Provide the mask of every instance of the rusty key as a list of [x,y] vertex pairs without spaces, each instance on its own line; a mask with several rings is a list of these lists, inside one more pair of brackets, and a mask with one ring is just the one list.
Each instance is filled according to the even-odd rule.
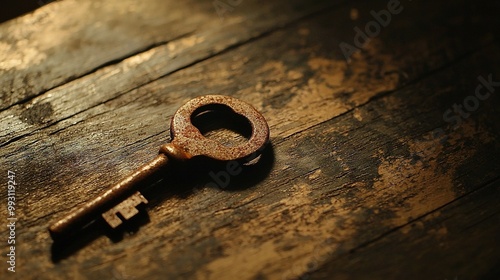
[[[269,141],[269,128],[263,116],[249,104],[231,97],[219,95],[208,95],[192,99],[178,109],[172,118],[170,128],[172,141],[160,147],[159,154],[150,162],[144,165],[124,179],[111,187],[99,196],[73,211],[49,227],[49,232],[54,240],[68,238],[96,219],[103,218],[111,228],[115,228],[138,213],[137,206],[149,203],[146,199],[137,189],[146,179],[168,165],[169,161],[186,160],[195,157],[202,156],[222,161],[241,160],[260,152]],[[245,143],[234,146],[226,146],[214,140],[206,138],[192,123],[192,119],[203,112],[225,110],[240,115],[247,119],[251,126],[252,130],[250,138]]]

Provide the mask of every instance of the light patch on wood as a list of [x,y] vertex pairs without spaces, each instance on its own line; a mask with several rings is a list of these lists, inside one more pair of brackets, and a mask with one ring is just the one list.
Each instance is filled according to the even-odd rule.
[[336,87],[340,86],[345,78],[345,64],[340,62],[329,59],[318,57],[312,57],[308,62],[309,67],[315,72],[318,73],[315,80],[321,79],[321,82],[331,87]]
[[361,121],[363,120],[363,118],[361,114],[361,110],[359,108],[355,108],[353,112],[353,116],[356,120]]
[[[225,227],[215,231],[214,235],[222,244],[225,256],[216,259],[199,270],[196,279],[254,279],[258,273],[270,279],[295,279],[307,272],[318,267],[334,253],[342,241],[347,239],[355,234],[354,221],[349,219],[353,212],[345,201],[338,199],[332,199],[330,204],[314,204],[311,195],[312,190],[308,184],[299,183],[293,186],[291,193],[285,198],[276,203],[268,205],[256,204],[254,208],[258,213],[257,217],[245,223],[229,228]],[[332,215],[331,209],[338,209],[338,213]],[[283,271],[283,267],[289,267],[287,271]],[[234,237],[230,239],[225,238],[229,235]],[[286,212],[289,218],[283,218]],[[322,218],[328,214],[328,219]],[[233,234],[240,231],[240,235]]]
[[303,76],[303,74],[301,72],[293,70],[292,70],[288,72],[288,79],[291,80],[297,80],[302,78]]
[[[366,204],[376,208],[381,208],[394,213],[395,217],[387,221],[388,225],[392,227],[400,225],[431,211],[448,203],[456,197],[455,183],[456,171],[467,159],[473,156],[476,151],[473,147],[466,146],[466,139],[479,138],[482,144],[486,143],[493,137],[470,123],[465,123],[461,130],[450,133],[448,142],[460,147],[460,152],[454,153],[447,153],[437,139],[432,139],[431,135],[426,135],[425,140],[418,141],[407,139],[401,140],[407,143],[411,154],[417,155],[422,159],[416,160],[412,157],[408,158],[400,157],[385,157],[379,154],[381,158],[381,163],[378,168],[379,176],[373,186],[376,196],[370,196],[370,201]],[[441,168],[438,157],[447,157],[446,162],[451,164],[446,168]],[[378,204],[383,200],[384,204]]]
[[[452,173],[442,174],[435,174],[438,164],[436,160],[428,163],[428,166],[421,161],[413,163],[413,159],[403,158],[389,158],[383,159],[378,169],[379,177],[373,186],[375,194],[371,201],[366,204],[370,207],[379,208],[393,212],[395,216],[387,221],[387,225],[392,227],[406,223],[410,219],[415,218],[451,201],[455,196],[453,189],[453,182]],[[382,205],[378,202],[384,202]]]
[[151,49],[151,50],[144,52],[138,54],[131,57],[127,59],[125,65],[128,67],[133,67],[141,64],[150,60],[154,53],[158,51],[154,49]]
[[331,157],[335,157],[335,158],[340,164],[340,165],[344,171],[350,170],[349,166],[346,163],[341,156],[340,157],[336,151],[332,151],[330,154]]
[[204,42],[205,38],[198,34],[176,40],[168,43],[168,49],[171,53],[172,52],[171,56],[179,54],[185,51],[186,50],[183,49],[192,47]]
[[[359,105],[366,103],[371,98],[379,93],[396,89],[399,81],[399,74],[388,74],[380,75],[380,73],[398,73],[398,63],[392,60],[391,56],[382,52],[384,46],[379,42],[375,42],[366,47],[364,55],[354,60],[348,66],[345,61],[322,57],[310,56],[307,65],[314,74],[306,83],[300,81],[298,73],[304,73],[303,69],[290,69],[281,61],[269,61],[256,71],[257,76],[265,77],[264,80],[256,81],[255,87],[244,89],[240,92],[241,96],[251,101],[261,100],[261,104],[255,107],[263,112],[272,130],[276,133],[275,137],[285,137],[303,130],[311,126],[339,115]],[[276,109],[269,106],[262,106],[266,96],[289,95],[284,106]],[[365,57],[377,57],[383,69],[373,67],[373,61],[368,61]],[[346,75],[349,69],[355,69],[353,73]],[[372,76],[378,76],[373,80]],[[219,77],[221,81],[224,77]]]
[[241,204],[245,204],[254,200],[260,196],[261,194],[259,192],[255,191],[256,192],[253,192],[241,200]]
[[[355,73],[346,81],[343,82],[346,84],[351,84],[357,93],[350,95],[349,101],[357,106],[365,103],[371,98],[381,92],[391,91],[396,89],[399,83],[400,77],[400,62],[395,60],[392,54],[386,52],[383,41],[377,38],[373,38],[363,48],[363,52],[355,52],[352,56],[349,65],[349,69],[355,69]],[[381,68],[373,67],[374,62],[383,65]],[[376,57],[376,61],[371,60]]]
[[317,179],[321,174],[321,169],[319,169],[317,170],[308,176],[309,179],[312,180]]
[[293,193],[289,198],[281,200],[281,204],[288,206],[301,206],[308,205],[312,202],[310,197],[309,196],[311,192],[309,185],[301,184],[299,185],[294,185],[293,189]]
[[[15,46],[12,46],[6,43],[0,42],[0,69],[5,71],[10,70],[21,70],[26,68],[31,67],[40,63],[47,58],[46,54],[33,47],[29,47],[28,40],[21,40],[17,41]],[[17,50],[16,52],[10,52],[11,48]]]

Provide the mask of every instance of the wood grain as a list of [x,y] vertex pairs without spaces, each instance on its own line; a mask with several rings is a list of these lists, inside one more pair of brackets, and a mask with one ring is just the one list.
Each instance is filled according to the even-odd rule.
[[[485,1],[402,2],[404,9],[375,37],[347,62],[337,45],[354,40],[356,26],[362,27],[373,18],[369,11],[385,9],[388,1],[329,3],[243,1],[221,22],[210,3],[158,1],[116,4],[112,1],[79,3],[67,0],[48,5],[34,13],[0,25],[1,42],[11,46],[25,40],[23,58],[35,48],[45,58],[11,66],[0,79],[4,86],[0,124],[2,170],[16,170],[19,183],[18,276],[24,279],[237,279],[371,279],[402,278],[461,279],[494,278],[497,273],[499,223],[499,128],[500,88],[455,128],[442,117],[444,112],[474,93],[480,76],[500,80],[497,16],[493,12],[498,5]],[[148,214],[124,232],[108,239],[102,226],[96,225],[67,248],[53,247],[46,228],[48,224],[153,157],[162,143],[168,141],[168,121],[177,108],[190,98],[206,94],[226,94],[248,101],[264,114],[271,128],[272,144],[257,166],[248,167],[225,188],[215,188],[210,173],[224,171],[224,165],[195,162],[174,170],[144,193],[149,201]],[[65,31],[69,36],[67,40],[46,40]],[[73,44],[86,36],[99,39]],[[73,17],[60,16],[78,7]],[[8,35],[14,27],[27,32]],[[444,131],[444,137],[435,137],[436,128]],[[166,10],[175,10],[171,17],[162,16]],[[107,15],[100,30],[93,22],[100,22]],[[34,79],[35,83],[22,83],[22,79]],[[35,74],[50,69],[48,76]],[[118,32],[107,29],[114,25]]]
[[[253,1],[239,7],[239,13],[230,13],[221,21],[210,1],[185,1],[181,2],[148,0],[140,2],[134,1],[76,1],[70,0],[59,3],[51,3],[29,15],[3,24],[0,32],[1,48],[0,81],[4,86],[0,91],[2,109],[18,104],[22,104],[44,92],[75,79],[92,73],[106,65],[114,64],[128,58],[128,67],[137,67],[138,63],[142,69],[141,74],[130,81],[140,85],[167,74],[177,67],[184,67],[200,59],[221,51],[231,45],[236,45],[294,20],[335,4],[335,2],[319,1],[307,6],[299,1],[291,1],[286,4],[266,1]],[[170,64],[167,69],[158,69],[153,65],[144,61],[146,56]],[[205,48],[192,50],[189,56],[178,53],[200,41],[211,41],[204,44]],[[165,46],[159,55],[150,57],[159,51],[147,53],[146,51],[157,46]],[[195,34],[197,35],[175,43],[177,40]],[[93,89],[88,87],[84,90],[92,93]],[[224,42],[219,46],[221,38],[225,38]],[[60,16],[71,13],[70,17]],[[123,77],[126,81],[132,77]],[[116,66],[114,75],[118,74]],[[107,74],[99,73],[102,77]]]

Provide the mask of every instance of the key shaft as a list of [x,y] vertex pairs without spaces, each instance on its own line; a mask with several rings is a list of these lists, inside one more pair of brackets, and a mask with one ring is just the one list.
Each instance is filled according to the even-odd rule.
[[94,199],[86,203],[81,207],[76,209],[49,227],[49,231],[53,239],[67,238],[71,236],[79,230],[97,218],[101,214],[113,207],[128,196],[132,195],[147,179],[162,169],[168,164],[169,160],[166,154],[161,153],[150,162],[142,166],[123,180],[116,184]]

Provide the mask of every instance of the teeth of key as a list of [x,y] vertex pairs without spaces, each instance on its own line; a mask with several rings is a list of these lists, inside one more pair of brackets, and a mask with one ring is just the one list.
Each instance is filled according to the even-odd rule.
[[115,228],[122,224],[122,219],[117,215],[119,214],[124,220],[128,220],[140,212],[137,208],[140,204],[147,204],[148,202],[144,196],[140,192],[136,192],[131,196],[111,209],[102,214],[102,216],[107,223],[113,228]]
[[[269,129],[264,117],[249,104],[227,96],[215,95],[199,96],[189,101],[177,110],[172,119],[170,127],[172,142],[161,146],[159,154],[150,162],[142,166],[136,171],[123,180],[116,184],[93,200],[74,210],[48,228],[53,240],[67,240],[78,231],[85,227],[97,218],[102,217],[111,227],[115,228],[138,213],[137,206],[149,203],[146,199],[137,189],[151,176],[164,169],[171,160],[178,161],[187,160],[193,157],[202,156],[221,161],[227,161],[240,160],[259,153],[269,140]],[[205,138],[191,122],[192,117],[211,110],[224,110],[245,117],[252,126],[252,134],[249,140],[245,144],[232,147],[227,147],[216,141]]]

